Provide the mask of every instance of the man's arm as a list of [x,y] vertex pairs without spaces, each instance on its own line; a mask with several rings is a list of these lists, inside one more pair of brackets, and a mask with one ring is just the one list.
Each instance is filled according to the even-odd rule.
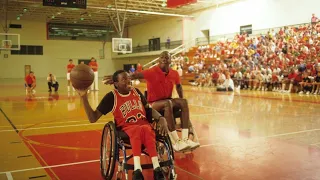
[[85,111],[89,120],[91,123],[95,123],[102,115],[102,114],[99,110],[95,110],[95,112],[90,105],[88,101],[88,98],[86,93],[84,96],[81,96],[81,99],[83,103]]
[[179,96],[179,98],[183,98],[183,92],[182,85],[180,84],[176,84],[176,90]]
[[143,73],[139,72],[134,72],[134,73],[130,75],[131,79],[144,79],[144,77]]

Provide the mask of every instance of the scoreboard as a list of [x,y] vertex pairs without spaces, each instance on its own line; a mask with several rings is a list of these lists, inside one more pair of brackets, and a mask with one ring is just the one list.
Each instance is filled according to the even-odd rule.
[[51,6],[60,7],[73,8],[77,8],[86,9],[87,4],[87,0],[43,0],[43,6]]

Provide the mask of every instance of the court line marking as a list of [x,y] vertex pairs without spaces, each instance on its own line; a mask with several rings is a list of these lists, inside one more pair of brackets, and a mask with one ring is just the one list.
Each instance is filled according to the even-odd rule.
[[[96,160],[82,161],[78,162],[70,163],[61,164],[49,166],[45,166],[33,168],[24,169],[16,170],[1,172],[0,173],[1,174],[13,173],[20,172],[31,171],[33,170],[48,169],[60,167],[76,165],[82,164],[86,164],[91,163],[98,162],[101,160],[99,159]],[[262,137],[251,138],[250,140],[254,139],[267,138],[282,136],[293,134],[316,131],[320,130],[320,129],[314,129],[312,130],[298,131],[296,132],[286,133],[274,135]],[[224,145],[220,143],[213,143],[211,144],[202,145],[198,148],[205,147],[221,145]],[[200,177],[199,177],[191,173],[194,176],[198,178],[202,178]],[[178,168],[182,170],[185,170],[177,166],[176,168]]]
[[[33,128],[27,128],[17,129],[17,130],[22,131],[34,130],[45,129],[60,128],[70,127],[85,126],[91,126],[96,125],[107,124],[105,123],[87,123],[85,124],[78,124],[74,125],[58,126],[45,127]],[[9,132],[16,131],[14,130],[0,130],[0,134],[2,132]]]
[[191,106],[196,106],[206,108],[211,108],[219,110],[223,110],[229,112],[233,112],[237,113],[240,111],[237,111],[230,109],[219,108],[214,106],[207,106],[192,104],[187,104]]
[[318,146],[316,145],[320,144],[320,142],[316,142],[318,143],[309,144],[312,145]]
[[12,174],[9,172],[4,173],[6,174],[8,180],[13,180]]
[[16,127],[6,114],[4,112],[0,106],[0,109],[1,113],[5,116],[6,120],[11,124],[11,126],[14,130],[12,131],[16,131],[14,132],[19,133],[19,129],[18,131]]
[[34,179],[38,178],[47,177],[47,175],[42,175],[38,176],[34,176],[28,178],[30,179]]
[[[48,166],[47,162],[43,159],[39,152],[28,142],[27,141],[27,145],[26,143],[27,147],[31,150],[32,153],[33,151],[33,155],[34,153],[37,160],[38,160],[41,165],[43,164],[41,163],[45,164],[43,165]],[[46,172],[49,176],[53,175],[57,180],[61,180],[60,179],[56,174],[50,167],[47,172],[47,169]],[[41,162],[39,161],[42,161],[42,163]]]
[[[184,172],[190,175],[191,175],[196,178],[203,180],[203,178],[188,171],[187,171],[184,169],[177,166],[173,167],[176,169],[179,169]],[[177,176],[179,176],[178,173]]]
[[[84,121],[88,122],[88,120],[83,120],[81,121],[68,121],[62,122],[64,121],[59,122],[45,123],[41,123],[44,124],[56,124],[69,123],[80,122],[84,122]],[[35,125],[33,124],[22,124],[18,125],[15,126],[26,126]],[[10,126],[0,126],[0,128],[8,127],[12,127]]]
[[[50,122],[45,122],[40,124],[60,124],[67,123],[82,122],[88,122],[88,120],[81,120],[79,121],[66,121]],[[31,126],[36,124],[18,124],[20,125],[15,125],[19,127],[20,126]],[[110,121],[108,120],[113,120],[113,118],[102,118],[99,120],[106,120]],[[7,127],[13,127],[11,126],[0,126],[0,128]]]
[[[31,130],[48,129],[58,128],[73,127],[82,126],[86,126],[91,125],[89,126],[98,125],[105,124],[110,121],[106,121],[108,122],[93,123],[79,124],[70,125],[58,126],[49,126],[34,128],[24,128],[16,129],[19,131],[27,131]],[[202,114],[190,115],[191,117],[204,116],[219,114],[224,113],[232,113],[230,112],[222,112],[220,113],[218,112],[216,113]],[[2,132],[11,132],[16,130],[14,130],[10,129],[8,130],[0,130],[0,134]],[[45,123],[40,123],[43,124]],[[34,125],[36,124],[31,124]]]
[[13,173],[20,172],[31,171],[35,170],[48,169],[60,167],[69,166],[83,164],[93,163],[96,162],[100,162],[100,159],[96,160],[93,160],[85,161],[70,163],[62,164],[47,166],[38,167],[34,168],[23,169],[10,171],[4,172],[0,172],[0,174]]
[[[252,96],[251,92],[250,94],[244,92],[250,92],[248,91],[244,91],[243,93],[238,95],[234,95],[234,97],[254,98],[261,99],[273,100],[289,102],[307,103],[318,104],[320,104],[320,102],[312,101],[308,101],[297,99],[289,99],[275,98],[263,96],[265,94],[253,94],[256,95],[261,95],[259,96]],[[214,91],[210,92],[200,92],[202,95],[203,94],[221,95],[230,96],[230,94],[222,93],[218,93],[217,91]],[[188,92],[199,93],[199,92],[199,91],[195,90],[185,90],[183,91]],[[278,93],[277,94],[281,95],[282,98],[282,95]],[[296,93],[291,93],[294,94]],[[304,97],[306,97],[305,95]],[[310,97],[312,97],[311,95]],[[246,94],[243,94],[244,93]]]

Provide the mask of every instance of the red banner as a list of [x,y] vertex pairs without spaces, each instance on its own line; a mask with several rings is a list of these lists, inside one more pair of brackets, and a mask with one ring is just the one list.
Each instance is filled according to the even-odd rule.
[[170,8],[175,8],[179,6],[182,6],[187,5],[193,3],[197,3],[197,0],[167,0],[167,7]]

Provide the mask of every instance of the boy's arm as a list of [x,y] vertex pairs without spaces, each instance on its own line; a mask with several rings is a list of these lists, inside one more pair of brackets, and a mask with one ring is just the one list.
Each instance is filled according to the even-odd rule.
[[104,97],[101,101],[96,110],[93,110],[88,101],[87,94],[87,90],[77,90],[80,96],[84,106],[85,111],[90,122],[93,123],[97,121],[103,114],[105,115],[110,112],[114,109],[114,96],[112,92],[110,92],[106,95]]

